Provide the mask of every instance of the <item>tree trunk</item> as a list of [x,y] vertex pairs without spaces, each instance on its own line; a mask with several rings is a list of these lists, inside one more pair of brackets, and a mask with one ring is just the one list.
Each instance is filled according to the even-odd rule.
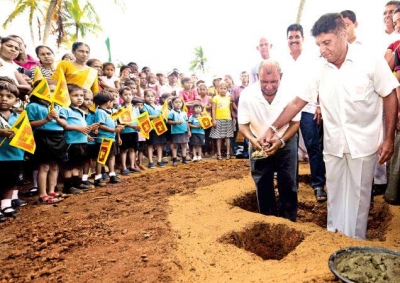
[[29,20],[29,26],[31,38],[33,48],[34,47],[36,46],[34,37],[34,33],[32,19],[31,17]]
[[43,35],[43,45],[47,45],[50,33],[51,22],[52,20],[52,16],[55,10],[57,3],[60,0],[50,0],[50,3],[46,14],[46,18],[44,30]]
[[300,24],[303,10],[304,9],[305,1],[307,0],[300,0],[300,2],[297,15],[296,23],[299,24]]

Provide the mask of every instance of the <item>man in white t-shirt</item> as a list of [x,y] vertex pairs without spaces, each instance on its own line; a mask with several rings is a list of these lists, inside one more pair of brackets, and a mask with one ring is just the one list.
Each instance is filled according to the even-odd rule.
[[[320,69],[316,70],[314,77],[305,91],[288,104],[283,112],[272,125],[258,141],[261,145],[280,144],[279,140],[273,138],[274,133],[282,127],[296,115],[309,102],[314,100],[318,94],[324,125],[324,159],[326,167],[326,182],[328,193],[328,209],[327,230],[333,232],[338,231],[350,237],[365,239],[371,196],[371,186],[373,178],[375,165],[379,152],[379,164],[388,161],[393,154],[393,148],[397,115],[397,104],[396,89],[399,85],[382,56],[374,56],[367,54],[347,43],[347,33],[345,24],[341,15],[336,13],[322,15],[312,28],[312,34],[315,38],[321,54],[327,60]],[[385,109],[385,128],[383,141],[381,144],[379,134],[382,126],[383,105]]]
[[[281,128],[278,134],[280,142],[270,149],[269,156],[263,159],[256,159],[250,155],[251,173],[256,186],[257,200],[260,214],[279,216],[296,222],[298,201],[297,197],[297,132],[299,128],[299,123],[300,115],[298,115]],[[280,86],[282,74],[280,66],[276,61],[269,59],[261,62],[258,72],[259,76],[259,82],[253,84],[243,90],[240,97],[240,101],[238,109],[238,117],[239,129],[243,136],[248,139],[251,144],[252,149],[260,151],[262,148],[257,140],[267,129],[283,110],[286,104],[295,96],[291,93],[282,92]],[[279,193],[279,202],[275,199],[274,184],[274,172],[277,172],[278,187]]]

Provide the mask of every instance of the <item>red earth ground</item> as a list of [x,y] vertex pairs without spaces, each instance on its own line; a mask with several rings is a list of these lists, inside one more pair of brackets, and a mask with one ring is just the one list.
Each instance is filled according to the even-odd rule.
[[225,160],[219,161],[208,159],[205,161],[172,167],[170,163],[165,167],[121,177],[122,183],[92,190],[79,196],[71,196],[56,205],[36,205],[36,197],[26,198],[28,206],[21,208],[19,216],[0,224],[0,282],[297,282],[336,282],[328,267],[328,257],[335,251],[346,246],[379,246],[398,250],[400,245],[399,207],[386,205],[381,196],[375,198],[369,221],[368,240],[364,241],[349,238],[337,233],[326,232],[326,204],[316,204],[309,182],[308,164],[300,164],[300,176],[298,223],[293,223],[281,218],[259,215],[256,211],[254,185],[249,173],[248,160]]

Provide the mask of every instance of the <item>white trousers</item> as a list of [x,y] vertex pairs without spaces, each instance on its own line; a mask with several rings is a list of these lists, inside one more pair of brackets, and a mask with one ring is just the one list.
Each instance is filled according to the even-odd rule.
[[365,239],[371,198],[371,191],[375,167],[377,160],[377,153],[366,157],[352,159],[351,154],[345,153],[342,158],[327,154],[323,154],[326,167],[326,183],[328,194],[327,207],[328,211],[327,224],[327,230],[333,232],[338,231],[350,237],[356,238]]

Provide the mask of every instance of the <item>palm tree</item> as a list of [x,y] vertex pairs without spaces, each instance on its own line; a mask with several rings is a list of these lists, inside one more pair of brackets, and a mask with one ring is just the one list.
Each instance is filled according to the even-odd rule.
[[14,3],[16,3],[15,9],[12,12],[8,17],[3,24],[3,28],[6,29],[8,24],[10,23],[16,18],[21,15],[27,10],[29,11],[28,20],[31,38],[31,40],[34,47],[35,43],[33,27],[33,19],[36,12],[38,12],[43,15],[43,1],[31,0],[14,0]]
[[205,63],[207,62],[207,58],[204,57],[204,54],[203,49],[200,45],[199,47],[196,47],[195,50],[194,55],[195,53],[195,58],[194,60],[190,62],[190,66],[189,70],[192,71],[201,70],[204,75],[205,71]]
[[306,0],[300,0],[300,2],[297,15],[296,23],[299,24],[300,24],[301,20],[302,14]]
[[[67,21],[66,27],[70,27],[74,26],[74,36],[71,38],[79,38],[79,32],[82,37],[88,32],[99,31],[101,30],[99,17],[98,17],[92,4],[88,0],[83,9],[80,8],[82,1],[72,0],[73,1],[59,0],[44,0],[50,2],[46,14],[46,20],[44,29],[43,44],[47,44],[50,34],[54,34],[57,33],[57,41],[59,46],[63,40],[66,41],[65,37],[70,33],[64,29],[64,21]],[[123,0],[113,0],[114,3],[123,9],[125,5]],[[81,17],[85,18],[86,15],[89,22],[82,22]],[[92,18],[95,22],[90,22]]]
[[[57,42],[60,43],[64,40],[73,42],[78,41],[80,36],[84,38],[88,32],[89,33],[96,34],[97,31],[101,31],[102,29],[100,25],[100,19],[96,13],[93,5],[88,0],[82,8],[80,5],[79,0],[73,0],[65,2],[62,11],[62,21],[58,21],[58,30],[61,30],[65,32],[60,33]],[[65,37],[70,35],[69,40]]]

